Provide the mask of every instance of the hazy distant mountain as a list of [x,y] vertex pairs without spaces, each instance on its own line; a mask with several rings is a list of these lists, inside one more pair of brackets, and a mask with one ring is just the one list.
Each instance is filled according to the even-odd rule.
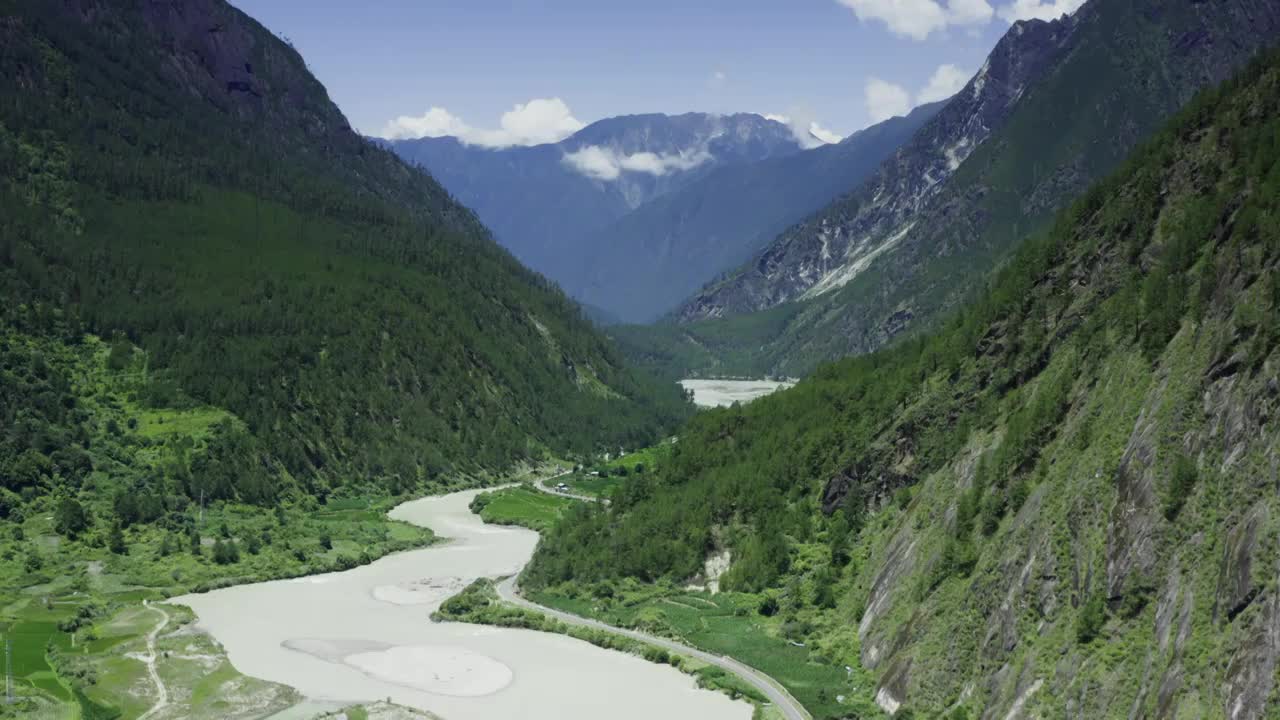
[[571,261],[577,267],[586,237],[656,197],[682,187],[721,168],[796,154],[804,147],[787,125],[752,114],[720,115],[693,113],[675,116],[656,114],[617,117],[595,122],[558,144],[496,149],[466,144],[452,137],[382,141],[404,159],[426,169],[463,204],[473,209],[500,241],[529,266],[566,285],[564,266]]
[[943,106],[940,102],[916,109],[908,117],[891,119],[856,133],[840,143],[750,164],[720,167],[676,191],[657,197],[592,235],[585,243],[580,268],[568,269],[565,289],[584,301],[606,309],[629,322],[645,322],[662,315],[720,273],[745,261],[783,230],[859,184]]

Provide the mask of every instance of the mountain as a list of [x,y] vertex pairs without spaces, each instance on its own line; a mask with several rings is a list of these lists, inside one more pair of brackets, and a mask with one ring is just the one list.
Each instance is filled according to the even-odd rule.
[[581,244],[584,250],[575,266],[573,257],[564,259],[570,269],[561,273],[566,290],[582,301],[604,307],[630,322],[648,322],[672,309],[710,279],[746,261],[782,230],[858,185],[942,107],[941,102],[920,107],[906,117],[887,120],[852,135],[840,143],[752,163],[720,167],[677,190],[659,196],[592,234]]
[[658,196],[684,186],[719,168],[797,153],[802,147],[788,126],[753,114],[721,115],[691,113],[675,116],[655,114],[616,117],[595,122],[559,143],[527,147],[491,148],[466,144],[453,137],[382,141],[404,159],[427,170],[464,205],[473,209],[501,243],[532,268],[565,285],[574,278],[563,273],[563,266],[583,254],[582,238]]
[[[728,278],[705,288],[676,313],[686,323],[771,309],[772,336],[743,338],[734,351],[757,371],[802,372],[824,360],[877,348],[905,331],[927,326],[966,295],[972,280],[998,262],[1027,232],[1044,226],[1054,211],[1111,168],[1199,89],[1225,78],[1280,34],[1280,5],[1272,0],[1091,0],[1073,15],[1054,21],[1016,22],[969,84],[861,188],[780,235],[767,249]],[[736,333],[730,324],[706,332],[721,336]],[[685,338],[704,334],[695,324]]]
[[[163,499],[176,512],[197,498],[267,503],[285,495],[408,492],[457,478],[490,474],[552,455],[583,454],[655,437],[689,412],[680,392],[633,373],[567,296],[498,247],[480,221],[431,178],[357,135],[292,48],[223,0],[136,3],[119,0],[0,2],[0,170],[0,344],[16,364],[0,368],[0,486],[35,506],[59,495],[101,502],[108,486]],[[127,380],[128,393],[107,392]]]
[[[724,613],[750,614],[757,632],[785,638],[808,654],[804,679],[832,667],[839,678],[817,691],[798,685],[816,718],[867,717],[858,707],[873,702],[895,717],[982,718],[1273,718],[1280,661],[1280,549],[1277,545],[1280,390],[1280,53],[1272,52],[1217,90],[1202,93],[1103,181],[1021,246],[964,310],[936,328],[881,351],[824,366],[794,387],[747,404],[696,415],[656,472],[632,477],[611,495],[611,505],[575,511],[545,536],[520,584],[528,593],[661,632],[693,608],[685,584],[710,572],[707,557],[732,558],[715,605]],[[660,598],[638,613],[629,598]]]

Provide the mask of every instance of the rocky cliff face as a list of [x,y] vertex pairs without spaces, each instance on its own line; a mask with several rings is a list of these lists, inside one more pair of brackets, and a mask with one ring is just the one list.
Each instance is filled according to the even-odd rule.
[[[1027,314],[1035,329],[1013,322],[993,324],[980,344],[979,355],[1006,355],[1031,337],[1051,338],[1036,367],[1025,408],[1059,392],[1061,414],[1014,475],[1032,479],[1003,484],[997,459],[1029,421],[1015,412],[989,433],[974,433],[958,456],[937,473],[926,473],[910,458],[894,466],[924,477],[903,514],[870,535],[871,561],[856,581],[861,660],[878,674],[881,707],[976,707],[979,717],[1264,718],[1274,711],[1280,643],[1278,602],[1280,479],[1280,365],[1274,323],[1280,280],[1275,261],[1280,235],[1258,226],[1278,178],[1274,149],[1250,164],[1254,141],[1276,128],[1280,78],[1274,68],[1256,86],[1215,109],[1208,100],[1202,112],[1219,120],[1161,137],[1182,150],[1150,150],[1147,164],[1080,212],[1086,219],[1069,244],[1055,251],[1063,260],[1036,278],[1020,306],[1054,308]],[[1201,316],[1179,318],[1169,344],[1142,357],[1114,346],[1124,335],[1084,348],[1069,341],[1106,312],[1122,318],[1134,302],[1150,303],[1151,284],[1139,300],[1119,289],[1133,277],[1121,268],[1127,256],[1148,272],[1177,257],[1188,240],[1197,300],[1169,300]],[[1011,515],[980,527],[972,568],[955,581],[956,542],[974,496],[984,516],[994,487],[1007,494],[993,501]],[[884,458],[831,478],[826,500],[872,481]],[[921,419],[910,414],[884,439],[891,445],[917,438]],[[1257,184],[1255,171],[1273,178]]]
[[874,258],[889,251],[911,231],[918,214],[976,148],[1002,127],[1023,94],[1068,49],[1077,21],[1070,17],[1053,22],[1025,21],[1017,23],[997,45],[978,74],[938,114],[888,160],[866,184],[779,236],[763,253],[738,274],[696,296],[683,307],[678,316],[685,321],[763,310],[787,301],[816,296],[840,288],[866,269]]
[[796,302],[794,319],[760,356],[761,370],[804,372],[823,360],[873,349],[906,330],[928,323],[972,291],[971,284],[1027,236],[1042,228],[1054,211],[1114,167],[1142,139],[1201,88],[1222,81],[1280,35],[1280,4],[1272,0],[1222,0],[1215,2],[1135,0],[1092,0],[1066,21],[1016,25],[1002,42],[984,70],[954,102],[908,146],[862,189],[786,233],[741,272],[695,296],[679,313],[684,322],[730,315]]

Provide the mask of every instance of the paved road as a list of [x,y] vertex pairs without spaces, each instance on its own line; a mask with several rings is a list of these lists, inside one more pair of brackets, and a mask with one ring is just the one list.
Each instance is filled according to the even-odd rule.
[[155,704],[138,719],[145,720],[155,715],[164,709],[169,703],[167,688],[160,677],[156,668],[158,657],[156,642],[157,637],[169,623],[170,617],[164,610],[157,606],[148,604],[148,608],[160,614],[160,621],[157,625],[147,636],[148,655],[139,658],[146,666],[152,681],[156,687],[158,696]]
[[586,502],[600,502],[607,505],[610,502],[606,499],[589,496],[580,495],[565,491],[558,490],[553,487],[546,484],[548,482],[557,480],[562,477],[572,474],[571,470],[566,472],[549,478],[535,480],[534,484],[537,489],[545,493]]
[[[610,632],[633,638],[684,656],[692,657],[735,674],[765,695],[774,706],[779,709],[786,720],[812,720],[812,716],[805,709],[782,685],[768,675],[729,657],[711,653],[665,638],[633,630],[615,627],[602,622],[540,605],[521,596],[514,576],[498,584],[496,588],[499,597],[504,601],[522,608],[547,615],[567,624]],[[536,488],[549,493],[589,501],[598,499],[558,492],[545,486],[543,479],[535,482]],[[548,480],[554,480],[563,476],[556,476]]]

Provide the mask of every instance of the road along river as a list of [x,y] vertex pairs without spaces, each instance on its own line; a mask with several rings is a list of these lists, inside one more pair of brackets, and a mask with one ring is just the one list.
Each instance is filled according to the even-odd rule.
[[452,542],[386,557],[370,565],[339,573],[235,587],[176,598],[173,602],[188,605],[199,615],[199,626],[222,643],[235,667],[245,674],[294,687],[310,700],[348,703],[386,699],[440,715],[447,720],[600,720],[652,720],[657,719],[748,720],[753,709],[722,694],[697,689],[693,679],[676,670],[560,635],[450,623],[431,623],[429,616],[442,601],[478,578],[516,574],[530,558],[539,536],[531,530],[485,525],[467,509],[477,490],[408,502],[392,510],[391,517],[427,527]]

